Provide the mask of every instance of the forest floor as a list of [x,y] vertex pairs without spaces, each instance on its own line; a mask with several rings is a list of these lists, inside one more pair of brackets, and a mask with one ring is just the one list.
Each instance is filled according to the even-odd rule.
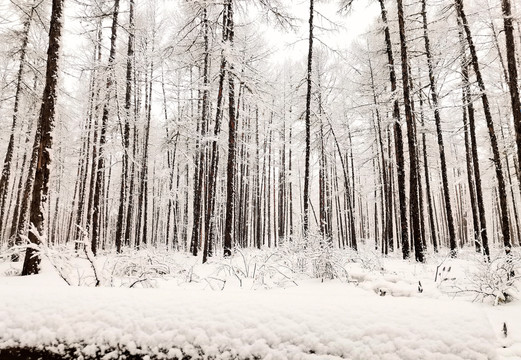
[[[471,249],[461,251],[457,259],[449,259],[446,254],[430,254],[425,264],[400,260],[399,253],[385,258],[368,246],[357,252],[287,246],[277,250],[238,250],[231,259],[215,257],[202,266],[201,258],[182,253],[172,253],[147,250],[120,255],[101,254],[91,263],[85,254],[76,254],[69,248],[46,249],[41,274],[28,277],[18,276],[22,263],[0,262],[0,359],[62,359],[66,358],[103,359],[339,359],[469,359],[521,359],[521,299],[513,281],[504,276],[505,260],[499,256],[484,264]],[[520,265],[516,257],[513,266]]]

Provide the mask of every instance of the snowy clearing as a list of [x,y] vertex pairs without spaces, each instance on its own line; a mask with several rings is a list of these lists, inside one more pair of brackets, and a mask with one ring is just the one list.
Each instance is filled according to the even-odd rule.
[[[69,286],[62,280],[48,260],[44,260],[42,274],[24,278],[13,275],[20,264],[0,263],[0,348],[0,357],[7,356],[6,348],[33,348],[80,358],[138,358],[146,356],[168,359],[477,359],[521,359],[521,308],[519,300],[515,299],[507,304],[492,306],[493,300],[472,303],[467,295],[455,297],[433,280],[436,269],[443,258],[431,258],[426,264],[379,258],[367,251],[365,261],[361,257],[343,264],[346,276],[333,280],[312,278],[304,273],[296,274],[281,286],[267,285],[278,274],[263,275],[263,287],[258,284],[260,271],[255,275],[242,270],[252,267],[262,268],[259,259],[273,258],[262,252],[236,253],[232,260],[214,259],[208,264],[200,266],[200,259],[181,254],[140,253],[152,264],[154,259],[170,257],[171,262],[164,264],[166,274],[133,287],[105,287]],[[459,279],[472,264],[472,260],[451,260],[452,275]],[[73,264],[85,280],[88,269],[84,259],[76,258]],[[99,257],[97,265],[108,264],[110,259]],[[507,325],[507,337],[503,333],[503,323]],[[227,284],[219,288],[211,282]],[[177,271],[170,271],[175,263]]]

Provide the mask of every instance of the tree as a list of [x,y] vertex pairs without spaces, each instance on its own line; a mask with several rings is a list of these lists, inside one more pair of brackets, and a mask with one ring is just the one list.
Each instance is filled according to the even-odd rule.
[[22,44],[20,50],[20,55],[18,71],[16,81],[16,85],[11,131],[6,154],[4,159],[4,163],[0,180],[0,237],[2,233],[4,223],[7,223],[7,219],[4,221],[9,182],[10,182],[15,140],[15,133],[17,129],[17,123],[19,112],[19,108],[22,92],[24,71],[26,64],[26,56],[29,39],[29,33],[37,4],[32,4],[27,17],[24,22],[22,34]]
[[127,50],[126,81],[125,100],[125,108],[124,127],[122,140],[123,144],[122,171],[120,189],[120,197],[117,222],[116,227],[116,240],[115,238],[117,252],[121,252],[121,248],[123,241],[124,231],[125,212],[126,198],[129,191],[129,164],[130,158],[129,154],[130,150],[130,121],[132,117],[131,106],[132,108],[132,88],[134,45],[134,0],[130,0],[129,5],[129,32]]
[[[510,95],[513,118],[516,136],[518,162],[521,162],[521,107],[518,83],[518,76],[516,60],[516,51],[513,33],[513,21],[510,0],[501,0],[502,7],[505,38],[508,75],[508,84]],[[521,184],[521,176],[517,179]]]
[[453,216],[448,183],[445,149],[441,125],[441,120],[438,97],[438,92],[436,86],[434,74],[434,65],[430,46],[428,26],[426,6],[426,0],[422,0],[422,6],[423,34],[425,50],[425,54],[427,58],[429,83],[434,113],[440,158],[442,181],[443,195],[449,233],[449,240],[451,252],[451,256],[456,256],[457,247]]
[[[228,106],[229,126],[227,171],[226,190],[227,190],[226,205],[225,231],[224,236],[224,256],[230,256],[233,243],[234,206],[236,185],[235,183],[236,151],[236,117],[235,104],[234,67],[233,62],[228,61]],[[229,45],[233,50],[234,34],[233,9],[233,0],[227,0],[227,8],[226,19],[228,30],[228,41]]]
[[481,98],[493,154],[494,167],[498,184],[498,193],[500,210],[501,228],[505,249],[508,254],[511,247],[509,221],[505,180],[503,172],[500,154],[489,102],[484,82],[479,64],[477,52],[474,43],[471,30],[464,11],[463,0],[455,0],[457,14],[460,20],[465,33],[470,52],[470,62],[474,71],[481,94]]
[[[50,151],[53,143],[52,132],[54,124],[56,112],[57,90],[59,75],[58,63],[60,54],[62,27],[63,6],[64,0],[53,0],[49,34],[49,42],[47,56],[46,79],[36,134],[33,147],[33,156],[37,161],[30,208],[30,220],[34,227],[33,231],[29,231],[29,240],[34,245],[39,245],[44,232],[44,208],[47,204],[48,187],[50,172],[49,168],[51,161]],[[38,252],[35,248],[30,246],[26,251],[25,258],[23,266],[22,275],[38,274],[39,270],[40,258]]]
[[393,102],[394,137],[396,158],[396,164],[398,179],[399,211],[400,215],[401,237],[402,254],[404,259],[409,258],[408,224],[406,198],[405,175],[405,170],[403,144],[403,137],[401,128],[401,124],[399,104],[397,94],[397,84],[391,38],[387,16],[387,12],[383,0],[379,0],[381,12],[382,21],[384,25],[384,30],[387,58],[388,58],[389,72]]
[[303,202],[303,228],[304,236],[308,236],[309,224],[309,209],[310,197],[309,193],[310,181],[310,164],[311,142],[311,106],[312,84],[312,74],[313,52],[313,34],[314,26],[313,22],[314,16],[314,0],[310,0],[309,11],[309,33],[308,44],[307,67],[307,89],[306,98],[305,121],[305,132],[306,136],[305,141],[305,166],[304,179]]
[[405,31],[405,20],[402,0],[397,0],[398,14],[398,18],[400,37],[401,60],[402,74],[403,96],[407,129],[409,152],[410,193],[410,202],[411,232],[414,241],[415,257],[418,262],[424,262],[423,246],[421,241],[418,196],[418,174],[416,142],[416,134],[415,134],[413,114],[412,114],[409,76],[409,66],[407,50],[407,43]]

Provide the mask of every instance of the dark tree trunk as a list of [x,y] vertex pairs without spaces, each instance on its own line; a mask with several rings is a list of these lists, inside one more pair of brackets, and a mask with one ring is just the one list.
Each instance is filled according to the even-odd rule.
[[125,111],[123,135],[123,140],[122,171],[120,189],[120,195],[117,220],[115,241],[116,245],[116,251],[120,254],[123,241],[125,216],[126,200],[129,189],[129,181],[128,177],[130,142],[130,120],[132,116],[131,108],[133,63],[134,51],[134,0],[130,0],[129,5],[129,33],[127,49],[126,79],[125,102]]
[[[145,135],[143,147],[143,160],[141,168],[141,186],[140,197],[142,197],[142,203],[140,200],[141,209],[143,213],[143,229],[141,239],[141,243],[146,246],[149,242],[148,235],[148,196],[149,188],[148,184],[149,178],[149,166],[148,162],[149,156],[150,127],[151,121],[152,96],[153,82],[153,75],[154,65],[152,60],[150,66],[150,76],[148,84],[148,92],[144,93],[147,98],[146,105],[146,120]],[[152,39],[152,55],[154,52],[154,43],[155,39]]]
[[[515,43],[513,33],[513,21],[510,0],[502,0],[502,7],[504,27],[506,47],[506,53],[508,72],[508,83],[510,94],[514,124],[515,128],[517,148],[517,153],[518,161],[521,161],[521,108],[518,84],[518,75],[516,63],[516,54]],[[521,177],[517,179],[521,184]]]
[[[211,255],[211,249],[215,234],[215,223],[214,225],[213,220],[215,209],[215,199],[217,195],[217,179],[219,155],[219,151],[217,142],[217,138],[221,129],[221,123],[223,111],[223,97],[224,81],[226,73],[226,57],[223,49],[221,52],[221,60],[219,76],[216,110],[216,118],[214,128],[214,138],[212,144],[207,189],[207,207],[205,215],[205,242],[203,252],[203,259],[205,251],[208,257]],[[227,17],[228,6],[225,4],[223,12],[223,42],[226,42],[228,38],[228,15]]]
[[[463,0],[455,0],[455,3],[458,16],[464,29],[471,56],[470,61],[475,73],[479,89],[481,93],[481,97],[493,153],[493,157],[498,185],[501,225],[501,230],[504,244],[507,255],[510,251],[511,246],[506,188],[498,144],[488,98],[484,82],[481,73],[478,60],[477,52],[475,48],[470,28],[464,11]],[[471,129],[474,127],[471,124]]]
[[309,193],[310,181],[310,163],[311,141],[311,106],[312,84],[312,71],[313,49],[313,34],[314,26],[313,22],[314,16],[314,0],[310,0],[309,23],[308,55],[307,62],[307,90],[306,99],[305,122],[305,131],[306,135],[305,144],[305,169],[304,178],[303,201],[303,227],[304,237],[308,236],[309,222],[309,207],[310,197]]
[[408,227],[406,194],[405,177],[405,168],[404,159],[403,140],[397,91],[397,84],[391,38],[387,17],[387,12],[383,0],[379,0],[382,20],[384,24],[384,30],[386,47],[390,76],[391,89],[394,101],[393,113],[396,167],[398,182],[398,193],[400,221],[400,227],[402,254],[404,259],[409,258],[409,250]]
[[411,104],[411,98],[409,84],[408,57],[407,50],[407,43],[405,31],[405,20],[402,0],[397,0],[398,14],[398,20],[400,32],[401,64],[405,115],[407,127],[409,154],[410,190],[410,203],[411,233],[414,243],[415,257],[418,262],[424,262],[423,248],[421,240],[419,214],[418,193],[418,170],[416,154],[416,142]]
[[[228,88],[229,92],[228,101],[229,128],[228,149],[226,193],[226,211],[224,239],[224,256],[230,256],[232,247],[234,242],[233,235],[233,229],[235,208],[234,204],[235,198],[235,188],[236,146],[236,125],[235,102],[234,69],[234,64],[228,61]],[[228,41],[231,48],[233,48],[234,34],[233,5],[233,0],[227,0],[228,11],[227,13],[228,35]]]
[[102,187],[105,169],[104,147],[106,143],[106,135],[109,117],[110,107],[111,93],[113,82],[113,75],[116,52],[116,46],[118,22],[119,10],[119,0],[115,0],[113,13],[111,33],[110,50],[107,69],[106,96],[103,108],[100,132],[100,139],[98,153],[98,160],[94,192],[92,220],[92,228],[91,249],[93,254],[96,255],[98,243],[100,240],[100,231],[101,203],[100,199],[102,194]]
[[441,117],[439,108],[438,95],[434,74],[434,66],[431,53],[428,29],[428,25],[426,9],[426,0],[422,0],[423,35],[424,39],[425,53],[427,58],[429,81],[432,103],[434,110],[434,114],[440,158],[443,194],[443,195],[447,217],[447,222],[449,233],[449,240],[451,252],[451,256],[456,257],[457,248],[456,237],[449,190],[445,150],[441,125]]
[[[39,245],[41,240],[39,236],[44,234],[44,206],[46,206],[48,192],[50,158],[50,151],[52,147],[52,131],[54,124],[55,113],[56,109],[58,74],[58,66],[63,18],[63,0],[53,0],[52,7],[49,35],[49,44],[47,54],[46,80],[38,123],[38,126],[35,138],[33,154],[37,160],[30,211],[30,220],[38,234],[36,234],[32,231],[29,232],[29,239],[32,244]],[[28,246],[26,252],[23,266],[22,275],[38,274],[39,270],[40,258],[38,251]]]

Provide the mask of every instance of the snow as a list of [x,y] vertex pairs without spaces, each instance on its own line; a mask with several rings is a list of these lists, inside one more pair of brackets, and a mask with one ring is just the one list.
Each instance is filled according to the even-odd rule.
[[[41,275],[29,277],[7,276],[10,264],[0,262],[0,349],[15,347],[44,347],[63,354],[66,346],[77,348],[85,358],[95,358],[100,348],[107,359],[119,357],[125,350],[128,354],[173,359],[188,356],[195,359],[411,359],[521,359],[521,308],[518,300],[499,306],[478,302],[470,302],[467,298],[444,295],[434,281],[436,261],[421,265],[394,259],[381,259],[385,272],[368,271],[354,262],[350,266],[346,280],[325,280],[302,277],[296,280],[297,285],[270,288],[255,286],[254,278],[240,284],[228,281],[223,290],[212,290],[205,281],[157,280],[157,288],[146,288],[67,286],[45,259]],[[200,260],[176,254],[180,267],[189,267],[201,278],[215,274],[225,260],[216,260],[206,265],[195,264]],[[465,261],[456,260],[451,265],[460,269]],[[503,322],[508,325],[508,337],[502,335]],[[424,292],[418,292],[418,283],[421,279]],[[386,289],[386,296],[379,296],[379,289]]]

